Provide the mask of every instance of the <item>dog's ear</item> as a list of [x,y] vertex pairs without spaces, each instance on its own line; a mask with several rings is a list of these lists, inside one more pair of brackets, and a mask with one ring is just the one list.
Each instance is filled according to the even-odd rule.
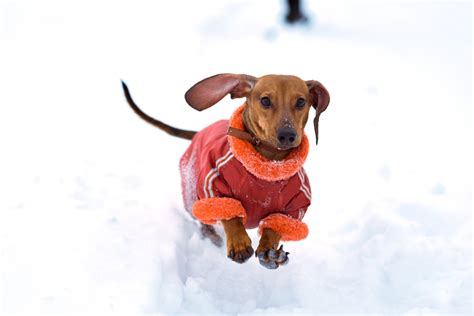
[[253,88],[257,79],[257,78],[248,75],[240,74],[219,74],[203,80],[197,83],[186,92],[185,99],[190,106],[199,111],[209,108],[218,102],[228,94],[230,94],[232,99],[235,98],[247,97]]
[[314,80],[309,80],[311,81],[306,81],[307,86],[311,95],[313,99],[312,102],[312,106],[316,109],[316,114],[314,120],[314,127],[316,138],[316,144],[318,144],[318,131],[319,115],[326,110],[328,106],[330,101],[330,97],[328,92],[326,88],[319,82]]

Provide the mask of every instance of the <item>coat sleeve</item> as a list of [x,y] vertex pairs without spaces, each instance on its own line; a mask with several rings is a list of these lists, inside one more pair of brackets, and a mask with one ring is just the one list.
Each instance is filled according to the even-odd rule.
[[229,150],[226,154],[222,155],[216,159],[212,159],[202,166],[199,172],[196,187],[198,200],[194,204],[192,210],[193,215],[204,224],[214,224],[218,221],[229,219],[236,217],[242,217],[245,224],[247,214],[240,201],[233,198],[232,190],[221,174],[223,166],[232,163],[233,156]]
[[259,233],[262,234],[264,228],[269,228],[275,231],[281,235],[281,240],[286,241],[295,241],[305,239],[309,233],[307,225],[301,221],[311,203],[311,191],[308,178],[303,169],[298,174],[299,184],[296,186],[297,190],[294,196],[285,207],[283,212],[271,214],[262,220],[259,225]]

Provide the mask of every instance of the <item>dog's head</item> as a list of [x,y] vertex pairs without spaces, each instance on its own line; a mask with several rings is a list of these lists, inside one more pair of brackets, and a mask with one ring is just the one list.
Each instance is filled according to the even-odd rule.
[[318,140],[318,126],[319,116],[327,107],[329,103],[329,94],[325,87],[316,80],[304,81],[297,77],[284,75],[269,75],[257,78],[248,75],[226,74],[220,74],[200,81],[186,92],[185,97],[188,104],[195,109],[200,111],[211,107],[228,94],[233,98],[239,98],[246,97],[247,106],[243,116],[247,127],[258,138],[282,150],[290,149],[299,146],[304,132],[304,127],[307,121],[310,107],[314,107],[316,111],[314,122],[316,141]]

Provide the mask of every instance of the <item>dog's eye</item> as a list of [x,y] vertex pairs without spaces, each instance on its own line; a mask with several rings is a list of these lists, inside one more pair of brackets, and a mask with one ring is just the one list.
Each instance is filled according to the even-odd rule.
[[263,97],[260,99],[261,105],[265,108],[270,108],[271,106],[271,102],[269,98],[267,97]]
[[305,99],[301,98],[298,98],[297,102],[296,103],[296,108],[300,109],[305,108],[303,107],[307,104],[306,103]]

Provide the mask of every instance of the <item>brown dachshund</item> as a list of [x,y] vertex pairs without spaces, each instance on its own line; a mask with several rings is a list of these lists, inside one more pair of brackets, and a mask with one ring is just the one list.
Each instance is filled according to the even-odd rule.
[[202,233],[219,246],[222,241],[211,224],[221,222],[225,230],[228,257],[237,262],[242,263],[249,259],[254,253],[246,228],[259,227],[261,237],[256,252],[261,264],[268,268],[274,269],[288,261],[287,253],[278,247],[281,240],[297,240],[305,238],[308,231],[306,225],[301,220],[310,203],[311,194],[308,180],[302,166],[307,154],[307,140],[304,131],[311,107],[315,108],[314,126],[317,144],[319,116],[329,105],[329,94],[323,85],[317,81],[304,81],[297,77],[284,75],[269,75],[258,78],[247,75],[221,74],[200,81],[187,91],[185,98],[189,105],[199,111],[209,108],[229,94],[233,98],[246,98],[244,105],[236,111],[230,121],[219,121],[198,133],[177,129],[152,118],[141,111],[133,101],[125,84],[123,86],[128,103],[141,118],[175,136],[192,140],[192,144],[182,158],[180,164],[183,182],[183,193],[187,209],[202,222]]

